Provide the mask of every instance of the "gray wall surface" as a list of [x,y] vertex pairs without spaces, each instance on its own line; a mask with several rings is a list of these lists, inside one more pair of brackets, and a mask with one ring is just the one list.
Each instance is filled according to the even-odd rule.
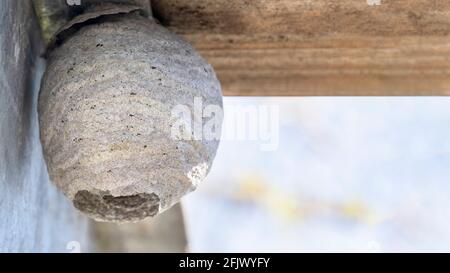
[[82,251],[89,251],[89,221],[78,213],[60,192],[59,193],[49,180],[42,154],[39,138],[37,112],[37,102],[40,80],[45,65],[43,60],[38,57],[42,50],[39,28],[34,15],[32,1],[26,0],[1,0],[0,5],[0,252],[70,252],[70,248],[77,250],[79,241]]

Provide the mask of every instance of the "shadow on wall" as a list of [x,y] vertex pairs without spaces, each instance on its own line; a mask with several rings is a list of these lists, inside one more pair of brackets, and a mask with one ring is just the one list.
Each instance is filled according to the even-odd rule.
[[8,0],[0,2],[0,69],[0,220],[0,252],[51,252],[58,251],[65,252],[72,241],[78,242],[85,250],[89,249],[88,242],[89,227],[87,219],[79,215],[49,181],[42,154],[39,136],[37,113],[37,99],[39,84],[44,68],[44,61],[38,57],[42,49],[42,44],[31,1],[23,1]]

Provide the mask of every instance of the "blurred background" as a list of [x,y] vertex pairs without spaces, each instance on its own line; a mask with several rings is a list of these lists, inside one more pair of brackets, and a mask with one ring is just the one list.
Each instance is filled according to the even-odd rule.
[[[450,98],[379,97],[329,97],[251,98],[225,97],[224,105],[274,105],[279,107],[279,145],[274,151],[261,151],[261,140],[222,140],[213,167],[207,179],[192,193],[183,200],[183,207],[189,250],[194,252],[223,251],[272,251],[446,251],[450,250],[450,214],[449,210],[450,178]],[[225,123],[230,122],[230,115],[225,109]]]

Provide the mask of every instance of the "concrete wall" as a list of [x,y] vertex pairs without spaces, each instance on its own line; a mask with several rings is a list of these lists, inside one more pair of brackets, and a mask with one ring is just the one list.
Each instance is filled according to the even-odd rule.
[[28,0],[1,0],[0,5],[0,252],[25,252],[70,251],[66,248],[78,247],[78,241],[81,246],[81,251],[88,251],[89,221],[74,210],[69,202],[56,189],[50,182],[43,159],[38,130],[37,107],[37,102],[40,78],[44,68],[44,61],[38,57],[42,49],[38,25],[35,19],[32,2]]

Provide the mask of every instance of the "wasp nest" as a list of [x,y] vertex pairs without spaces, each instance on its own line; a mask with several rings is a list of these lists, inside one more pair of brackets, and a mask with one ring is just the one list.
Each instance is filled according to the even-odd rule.
[[177,105],[184,105],[192,109],[196,98],[201,98],[203,105],[222,105],[220,85],[211,67],[195,51],[189,44],[152,20],[131,9],[124,13],[101,16],[86,16],[89,21],[80,20],[70,23],[71,31],[65,26],[65,35],[48,55],[48,66],[42,82],[39,104],[41,139],[49,173],[52,180],[72,201],[75,207],[96,220],[116,222],[130,222],[153,216],[169,208],[194,188],[208,173],[218,146],[218,139],[205,140],[174,137],[172,127],[177,119],[171,114]]

